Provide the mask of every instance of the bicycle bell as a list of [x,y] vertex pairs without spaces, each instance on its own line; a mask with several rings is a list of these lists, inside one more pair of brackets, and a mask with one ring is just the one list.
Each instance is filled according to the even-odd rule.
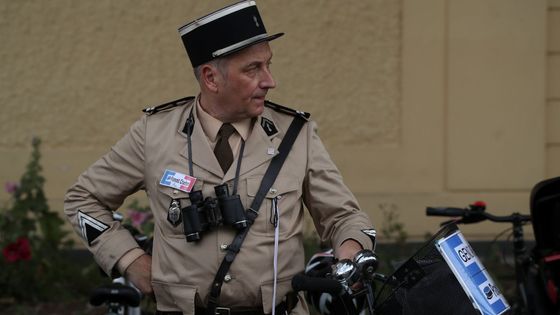
[[339,281],[342,284],[346,286],[351,286],[358,280],[360,276],[359,274],[357,265],[352,261],[348,259],[341,260],[333,266],[333,272],[332,274],[335,280]]
[[371,279],[378,267],[378,260],[377,256],[373,251],[364,249],[358,252],[354,258],[354,262],[358,269],[365,278]]

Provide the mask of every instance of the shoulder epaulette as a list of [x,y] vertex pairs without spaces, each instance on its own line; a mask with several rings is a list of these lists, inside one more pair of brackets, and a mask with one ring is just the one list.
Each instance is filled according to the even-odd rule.
[[265,106],[266,106],[278,112],[279,112],[293,116],[299,116],[307,120],[309,119],[311,114],[309,113],[293,109],[274,103],[267,100],[266,102],[265,100]]
[[146,115],[151,115],[164,110],[178,106],[184,105],[195,98],[194,96],[191,96],[187,97],[176,100],[169,102],[153,107],[149,107],[142,110]]

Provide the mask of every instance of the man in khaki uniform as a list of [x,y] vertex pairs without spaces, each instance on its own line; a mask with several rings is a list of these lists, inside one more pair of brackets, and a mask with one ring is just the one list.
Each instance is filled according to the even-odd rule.
[[[306,119],[277,177],[265,197],[238,253],[223,280],[215,314],[308,314],[307,306],[301,295],[287,307],[291,278],[305,268],[302,236],[304,203],[309,210],[322,241],[330,243],[339,259],[352,258],[361,248],[372,248],[372,241],[365,233],[372,225],[343,181],[316,132],[316,125],[306,114],[264,101],[267,91],[276,85],[269,68],[272,53],[268,42],[284,34],[267,35],[254,1],[243,1],[227,7],[186,25],[179,30],[200,86],[200,94],[195,98],[188,98],[146,109],[146,113],[111,150],[81,175],[65,196],[65,211],[76,230],[82,237],[98,263],[108,274],[119,273],[127,276],[143,293],[156,295],[158,314],[205,314],[214,277],[237,232],[244,229],[244,224],[208,224],[198,228],[191,218],[192,202],[203,208],[216,200],[215,187],[226,183],[231,195],[238,196],[244,209],[249,209],[272,159],[279,154],[278,148],[294,119]],[[112,218],[112,211],[121,206],[125,198],[138,190],[146,190],[155,221],[153,249],[151,257],[140,249],[131,234]],[[198,191],[210,201],[195,202],[194,193]]]

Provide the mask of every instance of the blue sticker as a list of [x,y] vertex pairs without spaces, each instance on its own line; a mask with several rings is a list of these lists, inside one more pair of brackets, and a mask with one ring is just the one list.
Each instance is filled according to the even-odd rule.
[[440,252],[466,293],[471,298],[474,307],[484,315],[497,315],[502,314],[507,311],[510,307],[505,298],[490,276],[470,245],[466,240],[460,231],[457,231],[446,238],[440,239],[437,243],[437,247]]

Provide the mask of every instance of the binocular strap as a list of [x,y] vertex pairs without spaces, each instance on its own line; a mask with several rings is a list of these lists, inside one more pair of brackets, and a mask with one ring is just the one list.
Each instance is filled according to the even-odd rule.
[[218,270],[211,287],[207,305],[207,315],[215,315],[215,311],[218,304],[218,300],[223,282],[225,276],[239,251],[244,240],[247,235],[249,230],[257,216],[260,207],[267,193],[272,185],[275,181],[278,174],[301,129],[306,121],[306,119],[299,115],[294,117],[278,149],[279,153],[272,160],[262,180],[258,191],[250,207],[246,212],[248,226],[238,232],[232,242],[228,247],[227,252]]

